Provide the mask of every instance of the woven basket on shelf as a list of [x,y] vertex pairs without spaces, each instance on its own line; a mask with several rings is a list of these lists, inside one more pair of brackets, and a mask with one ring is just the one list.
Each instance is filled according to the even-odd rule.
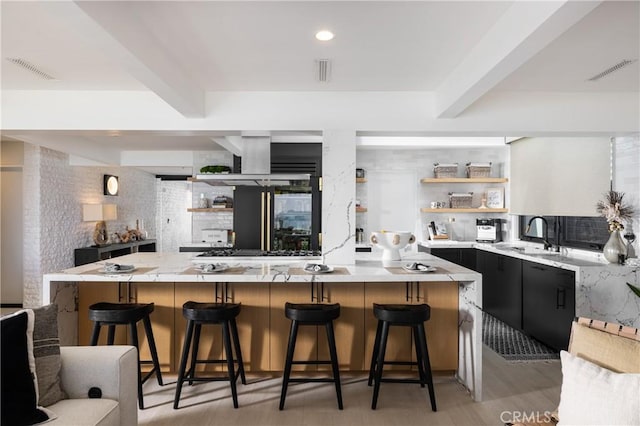
[[444,164],[434,163],[434,178],[453,178],[457,176],[458,168],[458,163],[448,164]]
[[468,178],[481,178],[490,177],[491,171],[491,163],[467,163],[466,168]]
[[467,193],[449,193],[450,208],[471,208],[472,204],[473,192]]

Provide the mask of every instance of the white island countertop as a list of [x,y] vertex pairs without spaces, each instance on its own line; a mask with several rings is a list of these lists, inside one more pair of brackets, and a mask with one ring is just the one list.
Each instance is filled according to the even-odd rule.
[[[356,253],[355,265],[328,264],[335,270],[331,273],[313,274],[305,272],[303,268],[307,262],[320,263],[317,258],[307,260],[266,257],[241,258],[237,257],[222,257],[212,262],[227,264],[230,268],[219,273],[204,273],[193,264],[194,253],[162,253],[144,252],[113,258],[110,262],[126,265],[134,265],[136,269],[132,272],[122,273],[102,273],[105,261],[98,262],[43,275],[43,299],[45,303],[54,303],[58,304],[60,339],[62,344],[77,344],[78,304],[78,284],[84,282],[139,283],[154,282],[177,286],[183,283],[253,283],[257,285],[276,286],[280,283],[345,283],[389,283],[397,282],[399,286],[417,282],[427,283],[448,282],[458,287],[458,367],[456,373],[457,379],[467,387],[476,401],[482,400],[482,314],[482,275],[476,272],[426,253],[404,253],[401,261],[382,263],[379,252],[367,253]],[[417,261],[436,268],[434,272],[411,273],[402,269],[403,265]]]
[[[194,253],[168,253],[146,252],[127,255],[109,261],[125,265],[134,265],[137,269],[130,273],[105,273],[101,271],[104,266],[105,261],[98,262],[44,275],[44,282],[59,281],[114,281],[125,282],[129,281],[142,282],[214,282],[218,281],[233,282],[273,282],[278,281],[301,282],[319,281],[328,282],[352,282],[373,281],[380,282],[435,281],[476,281],[481,277],[478,273],[426,253],[408,253],[403,255],[403,260],[390,262],[384,265],[376,253],[357,253],[355,265],[328,265],[334,268],[333,273],[311,274],[302,270],[307,261],[297,259],[258,257],[245,258],[233,257],[222,257],[213,262],[229,265],[228,270],[217,273],[203,273],[197,269],[192,261]],[[437,268],[434,272],[411,273],[403,270],[402,265],[417,261]],[[314,259],[307,262],[319,263],[319,260]]]

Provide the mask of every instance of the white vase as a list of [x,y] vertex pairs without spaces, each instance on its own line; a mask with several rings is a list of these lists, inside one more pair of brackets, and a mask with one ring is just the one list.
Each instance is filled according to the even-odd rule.
[[611,263],[618,263],[620,259],[619,256],[624,255],[625,260],[627,256],[627,246],[621,234],[620,230],[616,229],[617,230],[612,231],[609,239],[605,245],[603,249],[603,254],[606,260]]

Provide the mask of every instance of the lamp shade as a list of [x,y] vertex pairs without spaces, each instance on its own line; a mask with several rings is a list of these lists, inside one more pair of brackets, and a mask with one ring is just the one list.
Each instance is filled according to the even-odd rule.
[[83,204],[83,221],[98,221],[117,220],[117,205],[113,204]]

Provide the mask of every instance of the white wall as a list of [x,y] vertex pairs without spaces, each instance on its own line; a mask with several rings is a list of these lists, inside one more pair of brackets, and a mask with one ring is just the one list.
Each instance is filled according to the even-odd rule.
[[0,211],[1,220],[0,231],[0,303],[5,304],[21,304],[23,299],[22,292],[23,273],[22,268],[22,262],[23,256],[20,242],[23,240],[23,209],[22,192],[24,150],[23,143],[18,141],[2,141],[0,147],[0,160],[1,166],[0,182],[1,186]]
[[178,252],[181,244],[188,241],[191,237],[191,214],[187,210],[191,205],[192,195],[191,197],[192,183],[185,181],[160,181],[158,185],[157,208],[158,215],[156,229],[159,229],[157,250],[163,252]]
[[[24,188],[24,216],[25,228],[23,244],[24,256],[24,306],[37,306],[41,304],[42,275],[74,266],[73,249],[93,244],[92,237],[95,222],[82,222],[82,203],[115,203],[118,208],[118,220],[107,222],[107,232],[124,231],[126,227],[135,228],[137,218],[142,220],[150,238],[156,237],[156,178],[151,174],[133,169],[117,167],[69,167],[67,154],[25,143]],[[119,176],[120,186],[119,196],[103,196],[103,174],[113,174]]]
[[[509,147],[467,148],[432,148],[395,150],[383,149],[357,149],[357,167],[365,169],[367,182],[356,185],[356,199],[360,200],[362,206],[369,210],[365,213],[357,213],[355,226],[365,228],[365,240],[371,232],[384,228],[388,230],[390,226],[403,226],[404,230],[412,230],[420,242],[428,239],[427,224],[431,221],[448,223],[454,240],[475,240],[475,218],[497,217],[507,221],[503,226],[503,230],[510,228],[511,217],[505,214],[485,214],[469,213],[459,214],[421,213],[420,208],[429,206],[430,201],[448,201],[448,192],[474,192],[473,206],[480,206],[482,194],[487,187],[499,187],[504,185],[507,208],[509,201],[508,185],[500,184],[421,184],[419,179],[433,177],[433,163],[459,163],[459,177],[464,177],[465,163],[470,162],[492,162],[492,177],[508,177],[509,163]],[[377,183],[381,178],[387,183],[382,187]]]
[[625,200],[631,204],[635,210],[635,218],[631,224],[625,224],[625,232],[633,232],[636,236],[636,240],[633,245],[636,258],[640,253],[640,151],[640,135],[616,138],[614,142],[614,190],[625,192]]

